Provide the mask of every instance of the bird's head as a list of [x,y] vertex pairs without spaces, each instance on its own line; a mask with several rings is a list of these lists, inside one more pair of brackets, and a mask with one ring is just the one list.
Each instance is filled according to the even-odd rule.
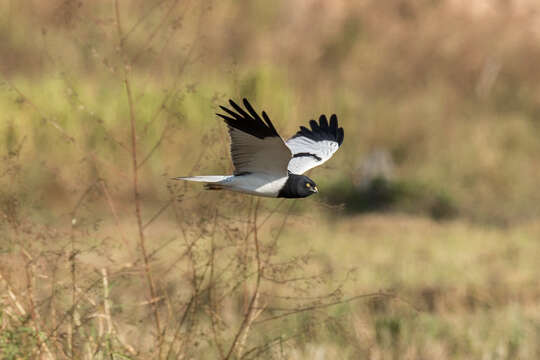
[[299,183],[302,185],[298,186],[304,190],[298,190],[299,193],[302,193],[306,195],[304,196],[308,196],[318,192],[318,188],[314,181],[309,178],[310,177],[304,176],[301,182]]
[[292,198],[301,198],[306,197],[318,192],[317,184],[312,180],[308,177],[304,175],[289,174],[289,177],[286,183],[280,192],[278,197]]

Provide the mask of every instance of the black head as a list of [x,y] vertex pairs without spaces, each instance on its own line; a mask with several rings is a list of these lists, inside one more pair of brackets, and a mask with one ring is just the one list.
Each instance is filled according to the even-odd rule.
[[287,181],[283,187],[279,192],[278,197],[289,198],[303,198],[311,195],[318,192],[318,189],[315,183],[308,177],[304,175],[289,174]]

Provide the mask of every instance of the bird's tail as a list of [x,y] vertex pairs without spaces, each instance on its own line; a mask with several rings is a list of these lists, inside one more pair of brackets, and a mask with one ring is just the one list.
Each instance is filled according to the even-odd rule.
[[201,176],[185,177],[181,177],[173,178],[173,180],[181,180],[198,182],[202,182],[206,183],[205,185],[205,189],[210,190],[220,190],[225,187],[219,183],[231,176],[229,175],[211,175],[209,176]]

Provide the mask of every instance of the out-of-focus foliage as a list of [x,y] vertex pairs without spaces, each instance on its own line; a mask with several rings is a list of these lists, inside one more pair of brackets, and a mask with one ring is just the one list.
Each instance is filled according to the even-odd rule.
[[[540,59],[540,31],[536,14],[538,4],[524,0],[507,2],[487,1],[481,5],[455,1],[272,2],[254,1],[195,2],[185,1],[136,1],[122,2],[126,49],[130,57],[139,127],[152,135],[145,138],[144,150],[150,149],[163,132],[171,134],[149,161],[144,190],[153,197],[161,186],[163,170],[173,175],[188,173],[198,151],[193,151],[210,132],[218,132],[210,147],[215,155],[226,151],[223,126],[214,120],[215,107],[230,98],[250,97],[256,105],[268,111],[284,136],[293,133],[297,126],[320,113],[336,112],[346,129],[345,146],[327,167],[341,171],[318,171],[329,183],[353,177],[365,153],[377,148],[389,150],[396,164],[396,177],[408,181],[437,184],[460,209],[462,215],[489,222],[506,222],[537,216],[538,195],[535,189],[540,177],[536,156],[539,151],[537,116],[540,112],[540,72],[535,68]],[[76,164],[82,154],[68,150],[56,129],[40,118],[50,117],[75,137],[82,148],[98,151],[113,159],[122,159],[122,149],[104,134],[103,125],[113,130],[115,140],[125,144],[124,122],[127,106],[122,94],[121,65],[115,33],[114,7],[108,2],[49,1],[5,1],[0,15],[0,69],[43,113],[39,113],[4,81],[0,88],[2,113],[1,144],[8,151],[25,139],[21,152],[26,161],[35,163],[23,181],[33,188],[49,186],[48,194],[60,199],[72,180],[81,184],[71,166],[56,170],[51,163]],[[226,158],[221,161],[203,161],[207,171],[225,171]]]
[[[0,332],[0,357],[19,358],[53,353],[65,358],[87,357],[146,358],[158,348],[169,348],[168,358],[197,354],[202,358],[216,358],[229,348],[248,358],[287,358],[328,358],[537,359],[539,354],[538,265],[540,155],[540,3],[531,0],[307,1],[117,0],[123,37],[119,39],[114,1],[38,0],[0,1],[0,276]],[[218,105],[247,96],[256,107],[267,112],[284,138],[321,113],[336,113],[345,131],[344,145],[329,162],[308,174],[319,184],[320,194],[299,202],[262,199],[258,225],[264,267],[257,319],[246,316],[247,300],[253,294],[256,252],[251,241],[254,203],[243,195],[202,191],[200,186],[169,181],[169,177],[194,174],[231,173],[226,127],[215,116]],[[133,95],[143,228],[148,244],[150,267],[144,268],[134,219],[130,119],[124,74],[129,78]],[[151,305],[156,303],[165,339],[157,345]],[[159,299],[148,299],[145,275],[153,273]],[[230,345],[243,318],[250,328],[238,340],[240,350]],[[260,321],[295,311],[278,322]],[[354,297],[382,290],[378,297]]]

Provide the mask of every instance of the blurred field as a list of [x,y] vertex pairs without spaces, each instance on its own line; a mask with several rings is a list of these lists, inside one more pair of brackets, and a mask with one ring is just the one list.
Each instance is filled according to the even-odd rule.
[[[540,359],[539,205],[540,103],[540,5],[526,0],[474,2],[446,1],[277,2],[245,1],[11,1],[0,3],[0,342],[0,357],[8,359],[39,358],[123,358],[430,359]],[[266,111],[285,138],[320,113],[337,113],[346,134],[344,145],[330,162],[310,173],[321,189],[320,195],[299,201],[255,200],[242,195],[203,191],[200,187],[168,180],[171,176],[230,173],[227,130],[214,116],[218,105],[244,96]],[[392,165],[391,176],[362,189],[362,167],[374,152],[388,153]],[[136,221],[130,120],[134,115],[141,224]],[[133,106],[129,104],[126,86],[131,89]]]

